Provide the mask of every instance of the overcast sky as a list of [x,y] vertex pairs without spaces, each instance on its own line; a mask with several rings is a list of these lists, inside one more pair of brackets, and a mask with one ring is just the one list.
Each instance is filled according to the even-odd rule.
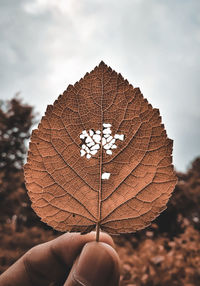
[[124,76],[134,86],[140,88],[145,97],[154,107],[159,108],[169,137],[174,140],[174,164],[177,170],[184,171],[195,157],[200,155],[200,14],[200,0],[194,0],[72,0],[0,0],[0,99],[9,99],[19,90],[24,101],[35,106],[35,110],[42,116],[48,104],[52,104],[57,97],[64,91],[69,84],[73,84],[98,64],[102,60]]

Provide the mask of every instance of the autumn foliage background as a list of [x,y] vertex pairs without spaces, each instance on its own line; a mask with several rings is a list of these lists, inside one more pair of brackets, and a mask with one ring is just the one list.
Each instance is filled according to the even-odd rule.
[[[155,220],[149,228],[130,235],[123,235],[114,237],[117,250],[121,259],[121,278],[120,285],[149,286],[187,286],[200,285],[200,170],[200,157],[193,160],[186,174],[177,172],[178,179],[178,183],[165,211]],[[41,222],[30,207],[30,203],[24,183],[23,166],[27,150],[27,144],[33,124],[35,124],[37,120],[32,107],[23,103],[17,96],[11,100],[6,102],[0,101],[0,274],[4,271],[13,263],[25,252],[34,245],[53,239],[60,234]]]

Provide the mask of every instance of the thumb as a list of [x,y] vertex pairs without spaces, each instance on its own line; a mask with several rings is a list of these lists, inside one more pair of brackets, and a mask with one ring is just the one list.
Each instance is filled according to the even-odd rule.
[[119,286],[119,259],[118,255],[114,249],[109,245],[105,243],[99,242],[89,242],[84,246],[80,255],[75,262],[65,283],[64,286]]

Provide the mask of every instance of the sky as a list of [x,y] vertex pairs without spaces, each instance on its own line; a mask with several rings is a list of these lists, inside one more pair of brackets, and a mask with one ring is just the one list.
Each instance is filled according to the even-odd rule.
[[173,160],[176,170],[183,171],[187,169],[194,158],[200,155],[200,10],[200,0],[194,0],[72,0],[0,0],[0,100],[10,99],[19,91],[23,102],[34,106],[39,118],[44,114],[47,104],[52,104],[58,96],[66,89],[69,84],[73,84],[90,71],[102,60],[114,70],[121,73],[134,87],[139,87],[144,96],[154,107],[159,109],[169,138],[174,140]]

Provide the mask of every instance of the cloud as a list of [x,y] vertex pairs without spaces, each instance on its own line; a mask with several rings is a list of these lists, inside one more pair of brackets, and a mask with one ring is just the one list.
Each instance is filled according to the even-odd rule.
[[23,6],[26,12],[35,15],[49,11],[52,13],[58,12],[59,13],[71,16],[77,12],[77,8],[78,9],[82,6],[81,1],[67,0],[69,1],[61,0],[58,1],[54,0],[34,0],[36,1],[29,2],[25,2]]
[[20,91],[27,102],[36,106],[36,110],[43,113],[47,104],[51,104],[68,85],[75,82],[92,69],[102,60],[124,76],[135,86],[139,86],[144,95],[153,106],[159,108],[169,136],[174,139],[174,162],[179,170],[184,170],[189,161],[199,154],[200,136],[198,127],[200,118],[199,108],[200,104],[199,90],[200,86],[198,77],[200,70],[199,54],[200,44],[200,2],[196,0],[187,1],[183,0],[168,1],[148,0],[121,1],[89,0],[81,1],[76,0],[60,1],[53,0],[11,1],[2,0],[0,6],[0,42],[0,90],[2,98],[12,97],[15,92]]

